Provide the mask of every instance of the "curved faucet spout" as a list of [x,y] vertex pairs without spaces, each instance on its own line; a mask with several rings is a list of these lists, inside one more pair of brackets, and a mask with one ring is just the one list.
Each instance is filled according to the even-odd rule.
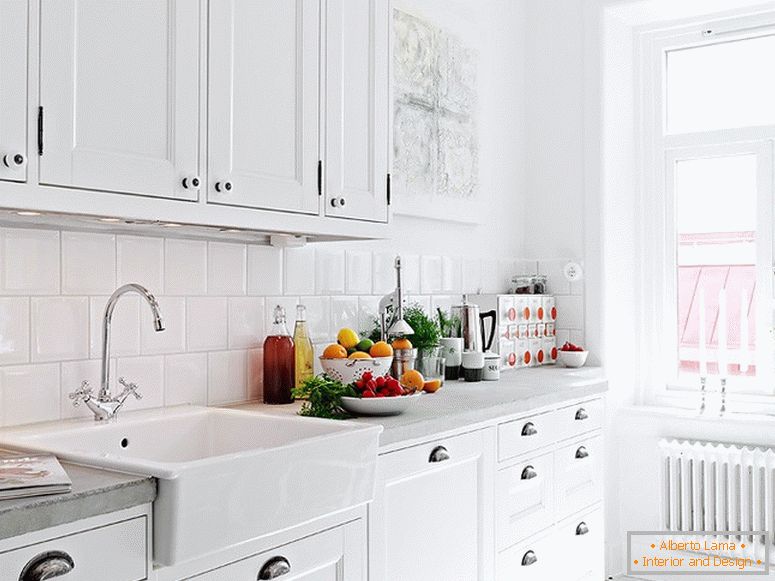
[[153,315],[154,330],[159,333],[165,330],[158,302],[154,295],[147,288],[135,283],[130,283],[120,287],[112,294],[107,303],[103,319],[101,384],[97,400],[104,402],[111,399],[110,388],[110,331],[113,313],[117,303],[122,296],[128,293],[135,293],[144,298],[151,308]]

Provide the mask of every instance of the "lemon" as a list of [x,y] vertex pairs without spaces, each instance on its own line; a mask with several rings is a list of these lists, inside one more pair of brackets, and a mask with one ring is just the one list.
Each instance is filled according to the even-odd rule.
[[349,328],[344,328],[339,331],[337,338],[338,343],[347,349],[353,348],[359,343],[360,339],[357,333],[353,330]]

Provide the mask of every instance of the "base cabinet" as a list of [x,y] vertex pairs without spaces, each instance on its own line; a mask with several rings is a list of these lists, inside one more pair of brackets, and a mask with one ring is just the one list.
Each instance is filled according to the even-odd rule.
[[376,497],[369,509],[369,581],[411,581],[492,580],[490,551],[492,547],[491,524],[491,506],[493,463],[493,429],[487,429],[455,437],[431,442],[382,455],[378,461],[378,480]]
[[270,550],[186,579],[193,581],[253,581],[265,579],[281,579],[285,581],[359,581],[366,579],[366,558],[365,533],[363,521],[359,520],[275,548]]

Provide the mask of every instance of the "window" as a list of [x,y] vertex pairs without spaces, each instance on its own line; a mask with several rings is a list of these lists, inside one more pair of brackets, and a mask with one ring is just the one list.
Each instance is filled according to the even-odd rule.
[[775,395],[770,331],[773,326],[773,143],[775,139],[775,76],[772,72],[775,49],[775,15],[741,26],[727,26],[723,33],[710,33],[720,28],[719,24],[644,34],[641,48],[643,59],[644,185],[643,210],[647,220],[642,241],[644,272],[654,296],[644,301],[648,332],[652,334],[650,360],[654,363],[650,381],[664,386],[668,398],[699,388],[699,375],[707,376],[712,384],[720,374],[728,379],[729,391],[742,398],[754,395]]

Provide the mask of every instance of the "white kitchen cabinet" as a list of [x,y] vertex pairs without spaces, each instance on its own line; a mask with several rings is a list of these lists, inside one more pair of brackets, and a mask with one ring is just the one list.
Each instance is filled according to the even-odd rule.
[[211,0],[209,22],[209,171],[208,200],[213,203],[316,214],[319,210],[318,172],[319,158],[320,2],[314,1],[262,0]]
[[577,441],[572,444],[562,447],[555,452],[555,471],[558,518],[564,518],[584,508],[597,501],[602,497],[603,487],[603,465],[602,461],[603,453],[601,437],[597,436]]
[[492,428],[435,441],[382,455],[378,461],[378,482],[375,500],[369,508],[369,581],[448,581],[452,579],[487,580],[492,579],[492,500],[494,465],[494,438]]
[[4,581],[29,581],[62,577],[68,581],[104,581],[108,574],[110,581],[144,581],[152,578],[149,547],[150,523],[150,505],[146,505],[30,533],[16,538],[0,541],[0,578]]
[[0,180],[23,181],[27,180],[27,78],[28,56],[28,0],[0,0]]
[[388,0],[327,0],[325,19],[325,102],[324,195],[327,215],[386,223],[388,216],[389,178],[389,128],[390,122],[389,67],[390,4]]
[[258,579],[280,579],[286,581],[361,581],[366,578],[366,545],[363,522],[358,520],[336,528],[301,539],[265,552],[212,570],[206,573],[188,578],[194,581],[254,581]]
[[199,2],[166,0],[40,0],[40,104],[42,108],[42,155],[40,159],[40,180],[42,184],[190,200],[197,199],[196,179],[199,174],[199,88],[200,14]]

